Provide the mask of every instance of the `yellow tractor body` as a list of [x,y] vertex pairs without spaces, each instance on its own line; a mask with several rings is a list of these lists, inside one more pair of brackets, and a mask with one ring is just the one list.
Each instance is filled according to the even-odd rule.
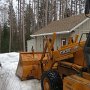
[[[74,58],[75,59],[74,66],[77,68],[82,68],[77,65],[81,65],[82,66],[85,60],[84,59],[82,56],[84,56],[81,54],[83,54],[82,52],[84,44],[86,43],[84,42],[82,42],[78,43],[77,40],[77,36],[76,34],[76,38],[74,42],[71,42],[70,40],[69,44],[61,47],[57,50],[53,50],[53,51],[51,50],[54,44],[54,42],[56,38],[56,34],[54,34],[52,40],[52,42],[49,42],[49,39],[48,39],[43,52],[21,52],[19,58],[20,56],[18,66],[16,71],[16,75],[19,77],[20,77],[21,80],[26,80],[32,78],[40,79],[42,74],[44,71],[48,71],[49,69],[54,68],[58,66],[59,62],[67,59],[67,60],[71,58]],[[68,64],[70,65],[68,61],[68,63],[64,62],[60,62],[63,64]],[[79,56],[81,56],[80,59],[80,61],[78,61]],[[48,48],[48,52],[46,52],[47,50]],[[73,66],[72,63],[71,66]],[[75,65],[76,63],[76,67]]]
[[[20,57],[18,65],[16,72],[16,75],[22,80],[33,79],[33,78],[41,80],[41,82],[42,90],[62,90],[57,83],[57,86],[53,81],[57,81],[57,82],[62,85],[58,80],[60,80],[61,79],[53,78],[56,80],[51,79],[50,81],[50,78],[57,77],[53,75],[57,75],[58,78],[60,76],[62,80],[63,84],[63,90],[88,90],[90,89],[89,84],[90,86],[90,82],[89,80],[90,78],[88,78],[90,75],[88,74],[87,68],[86,69],[87,63],[84,54],[83,49],[84,51],[85,41],[79,40],[78,39],[78,35],[76,35],[75,39],[72,43],[72,38],[69,38],[68,43],[68,44],[61,47],[57,50],[56,49],[55,51],[53,46],[56,38],[56,34],[54,33],[52,40],[47,39],[47,41],[44,48],[43,52],[34,52],[34,50],[31,52],[22,52],[20,53]],[[51,86],[49,86],[54,84],[56,85],[55,87]],[[83,74],[84,71],[87,72]],[[82,83],[85,81],[87,83]],[[50,82],[53,83],[53,84],[50,84]],[[83,84],[83,88],[81,87]],[[57,73],[58,71],[59,75]],[[79,74],[80,76],[80,77],[78,76]],[[58,88],[60,89],[55,89]],[[70,83],[70,87],[69,85]],[[87,36],[87,33],[86,34]]]
[[[76,75],[70,75],[72,76],[68,76],[64,78],[63,85],[63,90],[90,90],[90,81],[88,79],[80,77]],[[90,75],[89,76],[90,78]]]

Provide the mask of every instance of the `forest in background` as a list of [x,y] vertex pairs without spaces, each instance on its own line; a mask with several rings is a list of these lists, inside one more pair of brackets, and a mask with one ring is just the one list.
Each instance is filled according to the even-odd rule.
[[[18,4],[17,5],[17,9],[13,9],[14,5],[12,1],[13,0],[9,0],[8,3],[9,3],[8,8],[8,17],[7,21],[2,24],[4,25],[0,25],[0,52],[3,53],[7,52],[11,52],[26,51],[27,45],[27,40],[31,40],[30,35],[40,29],[46,26],[53,21],[60,20],[64,18],[70,17],[71,16],[80,14],[84,12],[85,0],[29,0],[29,4],[28,2],[27,4],[25,0],[17,0]],[[15,10],[17,10],[17,14],[16,12]]]

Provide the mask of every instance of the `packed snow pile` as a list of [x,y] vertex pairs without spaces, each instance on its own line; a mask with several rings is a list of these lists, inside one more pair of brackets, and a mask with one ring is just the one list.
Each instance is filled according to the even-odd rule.
[[12,53],[8,53],[0,54],[0,62],[4,63],[5,61],[5,63],[8,62],[15,62],[13,61],[18,62],[19,58],[19,53],[13,52]]
[[20,80],[15,74],[19,59],[19,53],[13,52],[14,53],[10,53],[0,54],[0,62],[2,66],[0,69],[0,90],[41,90],[40,83],[41,82],[37,80],[33,80],[21,81]]

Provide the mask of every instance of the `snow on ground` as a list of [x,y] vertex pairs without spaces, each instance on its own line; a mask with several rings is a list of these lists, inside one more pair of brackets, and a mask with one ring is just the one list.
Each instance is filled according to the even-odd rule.
[[40,81],[36,80],[34,80],[20,81],[20,80],[15,74],[17,66],[19,59],[19,53],[13,52],[14,53],[10,53],[0,54],[0,61],[2,65],[2,68],[0,68],[0,90],[41,90]]

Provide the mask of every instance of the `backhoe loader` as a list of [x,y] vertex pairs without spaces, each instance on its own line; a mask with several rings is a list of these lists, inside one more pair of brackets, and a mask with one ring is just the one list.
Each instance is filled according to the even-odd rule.
[[78,36],[80,35],[76,35],[75,40],[72,41],[72,38],[69,38],[68,43],[68,44],[61,47],[57,50],[54,50],[54,43],[56,38],[56,34],[54,32],[52,40],[47,38],[47,41],[43,52],[34,52],[34,49],[33,52],[29,53],[30,52],[21,52],[20,54],[20,58],[17,69],[16,74],[21,80],[25,80],[34,78],[37,79],[41,80],[42,90],[62,90],[63,86],[63,84],[62,79],[63,81],[66,76],[74,75],[76,74],[81,76],[83,72],[87,72],[88,68],[87,70],[84,54],[83,52],[85,45],[85,41],[82,40],[83,36],[84,38],[86,37],[90,35],[90,34],[86,33],[83,33],[81,36],[80,40],[78,40]]
[[[20,58],[16,72],[16,75],[22,80],[32,79],[33,78],[41,80],[41,84],[42,90],[90,90],[90,33],[84,33],[82,34],[80,39],[77,38],[80,36],[76,35],[75,40],[72,40],[72,38],[69,38],[68,43],[67,45],[61,46],[58,50],[54,50],[54,43],[56,38],[56,34],[54,32],[52,39],[46,39],[46,43],[43,52],[34,52],[34,50],[31,52],[21,52],[20,54]],[[89,17],[90,1],[88,0],[86,2],[85,14],[88,18]],[[84,39],[86,35],[86,39],[84,42],[82,39],[84,36]]]

